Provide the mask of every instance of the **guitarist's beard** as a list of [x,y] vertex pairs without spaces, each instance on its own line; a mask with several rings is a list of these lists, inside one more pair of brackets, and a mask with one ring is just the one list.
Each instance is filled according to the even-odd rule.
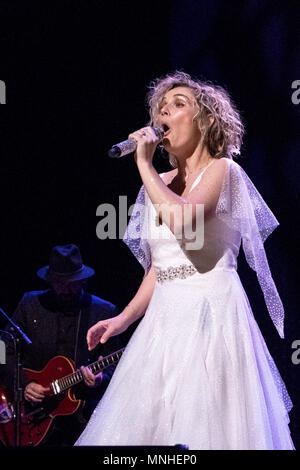
[[58,310],[66,313],[67,312],[73,312],[75,313],[80,309],[82,297],[82,292],[74,294],[56,294],[54,291],[54,295],[56,304]]
[[84,303],[86,303],[86,298],[87,296],[83,288],[80,292],[71,294],[57,294],[54,290],[50,289],[43,293],[39,298],[40,302],[46,309],[54,311],[58,311],[63,313],[73,315],[78,313]]

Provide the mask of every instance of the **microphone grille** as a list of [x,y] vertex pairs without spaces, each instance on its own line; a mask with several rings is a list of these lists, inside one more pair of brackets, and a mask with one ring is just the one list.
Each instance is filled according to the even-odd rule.
[[153,128],[153,129],[156,135],[160,140],[162,139],[164,134],[164,130],[160,128],[156,127]]

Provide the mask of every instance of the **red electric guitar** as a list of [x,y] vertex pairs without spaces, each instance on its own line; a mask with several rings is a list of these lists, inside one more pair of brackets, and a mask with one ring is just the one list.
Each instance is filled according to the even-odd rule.
[[[29,369],[23,369],[30,380],[38,383],[45,387],[49,388],[49,395],[44,399],[42,403],[35,404],[24,401],[21,407],[20,446],[37,446],[42,442],[48,432],[55,417],[63,415],[70,415],[76,412],[82,404],[82,400],[78,400],[72,392],[71,388],[84,380],[83,374],[80,369],[76,370],[73,361],[63,356],[56,356],[50,360],[44,368],[40,371],[36,371]],[[15,420],[12,407],[11,406],[13,418],[7,422],[0,422],[0,439],[5,446],[15,446]],[[95,375],[109,366],[119,361],[125,348],[124,348],[87,366],[91,372]],[[3,402],[7,402],[4,390],[0,389],[0,395]]]

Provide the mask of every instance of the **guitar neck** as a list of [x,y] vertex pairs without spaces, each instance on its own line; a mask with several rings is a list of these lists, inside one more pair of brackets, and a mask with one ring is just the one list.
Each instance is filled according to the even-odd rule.
[[[51,383],[51,387],[54,394],[54,396],[65,391],[84,380],[84,376],[81,370],[77,369],[76,371],[62,378],[56,380]],[[126,348],[123,348],[87,366],[90,371],[95,375],[106,368],[118,362],[123,353]]]

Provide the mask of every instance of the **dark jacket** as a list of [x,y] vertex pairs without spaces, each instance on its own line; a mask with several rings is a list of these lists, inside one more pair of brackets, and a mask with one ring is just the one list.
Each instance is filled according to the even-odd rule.
[[[103,345],[99,344],[94,350],[88,351],[86,336],[88,329],[100,320],[116,316],[119,312],[116,306],[104,300],[86,292],[82,295],[80,303],[77,308],[72,311],[63,311],[58,306],[51,290],[35,291],[25,293],[18,305],[13,315],[13,320],[24,332],[33,343],[28,346],[22,339],[21,356],[23,367],[35,370],[41,370],[46,366],[49,360],[55,356],[61,355],[73,360],[77,369],[82,365],[86,365],[97,360],[100,355],[104,357],[122,347],[118,337],[112,337]],[[91,413],[101,398],[113,373],[115,366],[110,366],[103,371],[103,379],[99,387],[89,388],[83,382],[75,386],[74,390],[78,399],[85,400],[85,406],[77,414],[81,423],[86,423]],[[14,364],[13,350],[11,347],[7,359],[8,365],[7,384],[12,392]],[[24,389],[29,380],[26,375],[22,373],[22,385]]]

